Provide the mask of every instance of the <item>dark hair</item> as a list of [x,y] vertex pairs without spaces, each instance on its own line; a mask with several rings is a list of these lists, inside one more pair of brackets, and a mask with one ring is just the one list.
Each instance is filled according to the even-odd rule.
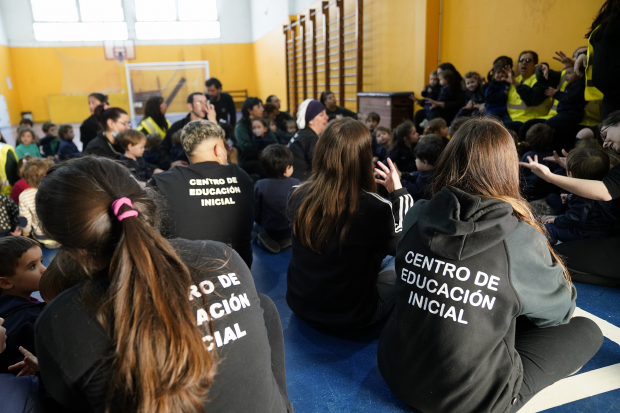
[[620,124],[620,110],[619,110],[612,112],[606,117],[602,120],[599,126],[599,131],[601,131],[606,128],[608,127],[617,126]]
[[269,128],[269,123],[266,118],[261,117],[257,117],[257,118],[252,119],[252,122],[257,121],[259,121],[264,127]]
[[533,125],[527,132],[526,135],[526,141],[531,149],[537,151],[544,151],[549,149],[553,141],[554,130],[549,126],[543,123]]
[[496,72],[503,70],[505,66],[509,66],[512,67],[513,65],[513,61],[511,57],[507,56],[500,56],[494,60],[492,68],[487,75],[487,79],[490,83],[493,79],[493,77]]
[[270,103],[266,103],[263,105],[264,113],[266,114],[273,113],[271,112],[277,111],[277,107],[274,104]]
[[394,130],[393,135],[392,146],[391,144],[390,150],[396,147],[404,144],[404,139],[410,135],[413,127],[415,130],[415,126],[412,121],[407,120],[398,125]]
[[98,121],[104,131],[108,131],[107,121],[110,120],[117,121],[122,114],[128,114],[124,109],[117,107],[111,107],[107,109],[104,109],[104,105],[100,105],[95,108],[94,115]]
[[474,78],[477,80],[482,77],[478,74],[478,73],[474,71],[469,71],[471,72],[467,72],[464,77],[465,79]]
[[575,148],[569,152],[566,161],[567,167],[567,171],[571,173],[574,178],[593,180],[601,180],[608,174],[610,167],[610,161],[609,157],[604,151],[590,148]]
[[426,162],[434,167],[445,146],[440,136],[434,135],[428,135],[423,137],[422,137],[420,141],[418,142],[414,151],[414,154],[416,158]]
[[174,134],[173,133],[171,138],[173,144],[181,145],[181,141],[182,129],[178,129]]
[[438,75],[439,77],[445,79],[449,86],[456,86],[456,78],[454,74],[451,70],[447,69],[448,70],[444,70],[439,74]]
[[88,95],[89,98],[92,97],[96,99],[102,104],[109,104],[108,96],[101,93],[92,93]]
[[224,134],[223,139],[226,140],[232,141],[234,138],[234,130],[231,124],[227,122],[218,123],[218,125],[222,128]]
[[243,103],[241,108],[242,116],[243,119],[249,119],[250,114],[249,113],[254,107],[254,106],[262,104],[262,102],[259,98],[255,97],[248,97]]
[[463,81],[463,77],[462,76],[454,66],[453,64],[449,63],[443,63],[438,66],[442,71],[451,70],[455,78],[455,84],[461,85]]
[[392,135],[392,131],[387,127],[379,125],[375,130],[375,134],[379,133],[380,132],[385,132],[389,134],[390,135]]
[[449,132],[450,136],[453,136],[458,130],[461,127],[471,118],[467,117],[460,117],[453,120],[449,128]]
[[129,129],[124,131],[120,134],[118,139],[121,146],[124,150],[127,150],[129,145],[137,145],[142,139],[146,140],[146,136],[141,132],[133,129]]
[[37,158],[33,158],[26,163],[21,173],[22,176],[26,183],[32,187],[37,188],[39,187],[40,183],[47,173],[53,164],[53,161],[46,159]]
[[148,118],[152,118],[155,123],[164,131],[168,129],[168,124],[165,115],[161,111],[160,105],[164,102],[163,97],[159,96],[152,96],[147,100],[144,113],[143,120]]
[[375,112],[369,112],[367,116],[367,120],[372,120],[377,122],[378,124],[380,121],[380,115]]
[[31,135],[33,140],[33,144],[37,145],[39,144],[39,140],[37,136],[34,132],[30,127],[23,126],[19,126],[17,129],[17,136],[16,141],[17,145],[22,143],[21,137],[22,139],[23,134],[28,133],[32,134]]
[[603,149],[604,151],[608,156],[610,160],[610,165],[613,166],[614,166],[620,163],[620,154],[612,150],[608,149]]
[[33,239],[22,236],[9,236],[7,237],[0,238],[0,277],[10,277],[14,276],[19,260],[23,254],[33,247],[37,246],[41,247],[39,243]]
[[279,178],[283,176],[289,166],[292,166],[294,157],[291,151],[286,146],[278,144],[270,144],[262,152],[260,162],[269,178]]
[[593,149],[602,150],[603,148],[602,146],[597,139],[593,138],[586,138],[582,139],[578,139],[576,145],[575,143],[575,148],[589,148]]
[[194,102],[194,96],[201,95],[203,95],[203,93],[199,92],[194,92],[189,95],[188,95],[187,99],[187,103],[189,104],[193,104]]
[[39,286],[39,291],[43,299],[48,303],[61,293],[66,290],[78,284],[88,278],[88,276],[80,264],[72,258],[68,252],[61,248],[54,257],[50,264],[40,279]]
[[347,117],[330,122],[317,143],[312,163],[312,176],[292,193],[291,201],[299,205],[292,217],[294,233],[302,244],[315,251],[319,251],[331,238],[334,233],[342,244],[358,212],[360,194],[364,191],[376,193],[376,185],[372,165],[371,137],[368,128],[361,122]]
[[[214,376],[214,354],[206,350],[202,337],[206,330],[196,326],[196,319],[188,299],[188,293],[192,280],[188,269],[173,248],[154,227],[157,223],[158,215],[155,201],[150,197],[151,191],[143,189],[124,167],[112,160],[99,157],[83,157],[57,164],[42,181],[35,198],[37,213],[46,234],[58,241],[80,265],[89,276],[81,290],[89,295],[96,311],[98,321],[106,330],[114,346],[110,356],[112,364],[107,382],[108,391],[107,406],[109,410],[113,399],[121,398],[127,411],[200,411],[205,396]],[[119,211],[137,210],[139,216],[118,220],[111,208],[112,202],[124,197],[130,199],[134,206],[122,205]],[[110,286],[100,293],[95,293],[94,282],[104,276]],[[175,354],[164,363],[159,362],[161,354]]]
[[328,96],[331,94],[333,95],[333,92],[329,91],[325,91],[321,93],[320,97],[320,101],[325,107],[325,102]]
[[160,135],[155,133],[148,136],[147,137],[147,141],[146,145],[145,150],[149,152],[153,152],[159,150],[161,143],[162,139]]
[[586,40],[590,37],[596,28],[600,25],[600,29],[596,31],[592,37],[592,40],[598,40],[604,31],[608,24],[618,21],[620,18],[620,0],[607,0],[601,7],[588,32],[585,36]]
[[447,126],[447,122],[442,118],[436,118],[432,120],[431,120],[427,123],[425,127],[425,131],[429,131],[433,133],[438,132],[443,128]]
[[211,77],[213,78],[209,78],[206,82],[205,81],[206,87],[214,86],[218,89],[222,89],[222,84],[217,78]]
[[48,122],[50,121],[46,122],[45,122],[42,127],[43,132],[47,133],[51,127],[55,127],[57,125],[52,122]]
[[533,63],[536,64],[538,64],[539,58],[537,53],[536,52],[527,50],[528,51],[524,51],[519,54],[519,60],[523,54],[531,54],[533,59]]
[[58,134],[59,138],[63,140],[68,140],[64,138],[66,137],[65,136],[68,132],[69,131],[73,129],[72,125],[68,124],[64,124],[59,127]]
[[28,118],[22,118],[20,121],[19,125],[29,125],[29,126],[31,129],[34,125],[33,121]]
[[267,103],[271,103],[272,99],[276,97],[276,95],[269,95],[266,100]]

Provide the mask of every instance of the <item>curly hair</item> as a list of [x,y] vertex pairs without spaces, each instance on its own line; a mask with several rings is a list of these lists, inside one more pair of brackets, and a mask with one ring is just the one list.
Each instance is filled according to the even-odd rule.
[[212,122],[205,120],[197,120],[188,123],[182,130],[181,135],[181,143],[186,153],[191,155],[198,144],[207,139],[214,138],[224,139],[224,131],[220,126]]

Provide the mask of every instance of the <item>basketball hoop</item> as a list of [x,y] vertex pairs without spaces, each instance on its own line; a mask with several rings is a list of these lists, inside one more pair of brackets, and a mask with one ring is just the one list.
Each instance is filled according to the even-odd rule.
[[116,60],[119,65],[123,64],[125,60],[135,60],[135,51],[134,42],[130,40],[119,41],[115,40],[110,41],[104,41],[104,52],[106,60]]

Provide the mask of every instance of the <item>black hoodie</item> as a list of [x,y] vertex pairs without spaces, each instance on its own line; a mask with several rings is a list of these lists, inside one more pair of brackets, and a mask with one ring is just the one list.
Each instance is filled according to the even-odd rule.
[[318,141],[318,136],[309,126],[303,129],[298,131],[291,139],[288,147],[294,155],[293,164],[294,169],[291,177],[304,181],[310,177],[312,165],[312,161],[316,145]]
[[520,389],[523,376],[521,359],[514,346],[516,317],[524,315],[539,327],[548,327],[568,322],[574,310],[576,292],[572,298],[560,266],[553,263],[544,236],[527,224],[516,219],[510,204],[496,199],[473,196],[453,188],[444,188],[429,201],[419,201],[408,213],[396,257],[396,305],[378,343],[378,367],[387,384],[398,397],[421,412],[508,412]]

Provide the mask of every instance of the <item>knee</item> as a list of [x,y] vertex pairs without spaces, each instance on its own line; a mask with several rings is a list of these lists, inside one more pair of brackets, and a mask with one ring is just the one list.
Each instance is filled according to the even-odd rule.
[[577,316],[570,320],[570,324],[573,325],[579,329],[579,335],[585,339],[587,339],[592,349],[598,350],[601,346],[603,342],[604,338],[603,334],[599,326],[595,322],[590,319],[585,317],[581,317]]

